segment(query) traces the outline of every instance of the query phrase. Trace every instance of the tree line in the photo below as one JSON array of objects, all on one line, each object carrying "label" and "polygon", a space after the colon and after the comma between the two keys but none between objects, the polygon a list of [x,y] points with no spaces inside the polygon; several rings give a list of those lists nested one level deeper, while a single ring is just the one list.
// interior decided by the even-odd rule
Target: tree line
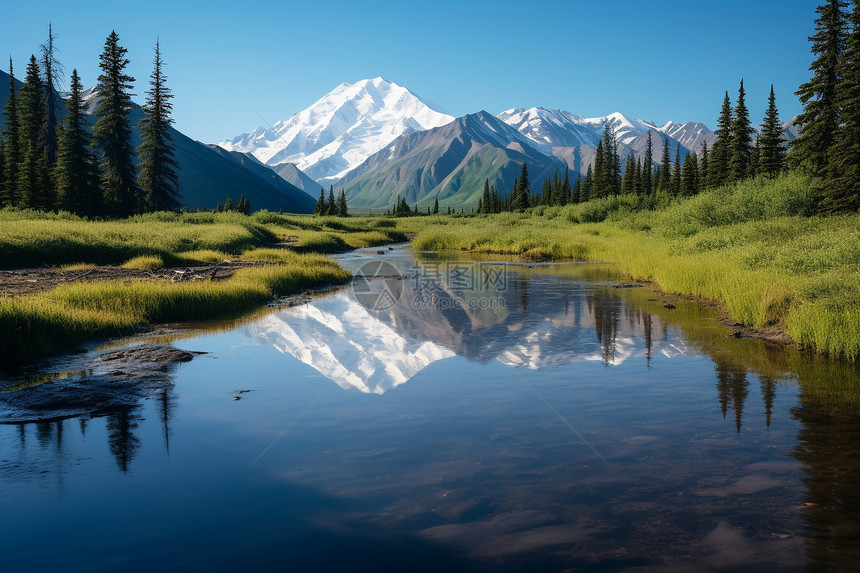
[{"label": "tree line", "polygon": [[344,190],[342,187],[336,200],[334,195],[333,186],[330,186],[328,199],[326,201],[324,189],[320,189],[320,195],[315,205],[314,214],[320,215],[346,217],[349,216],[347,203]]},{"label": "tree line", "polygon": [[125,217],[144,212],[178,210],[180,193],[173,139],[170,131],[173,94],[166,86],[159,42],[155,45],[153,67],[143,109],[144,115],[138,123],[141,142],[135,151],[132,139],[132,126],[128,115],[134,105],[131,99],[134,79],[124,71],[130,62],[115,30],[108,35],[99,59],[100,72],[96,89],[100,100],[95,110],[95,121],[90,129],[83,87],[76,68],[72,70],[68,95],[63,103],[59,88],[63,69],[56,56],[55,38],[50,25],[47,43],[41,46],[40,59],[31,54],[22,86],[17,89],[12,59],[9,63],[10,87],[4,110],[6,125],[0,136],[0,207],[25,208],[44,211],[68,211],[82,216]]},{"label": "tree line", "polygon": [[795,121],[802,130],[799,137],[793,141],[790,156],[792,166],[820,178],[821,207],[824,211],[833,213],[856,212],[860,209],[860,1],[854,0],[850,11],[845,0],[830,0],[816,8],[815,33],[811,38],[814,59],[810,67],[812,74],[810,80],[801,85],[796,93],[805,108]]}]

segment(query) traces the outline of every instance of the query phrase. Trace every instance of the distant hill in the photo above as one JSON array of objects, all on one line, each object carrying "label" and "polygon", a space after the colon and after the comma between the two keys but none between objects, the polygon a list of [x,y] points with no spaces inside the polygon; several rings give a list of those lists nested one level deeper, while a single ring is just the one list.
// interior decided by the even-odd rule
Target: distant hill
[{"label": "distant hill", "polygon": [[[213,208],[219,203],[223,203],[228,193],[236,202],[243,193],[250,201],[253,210],[264,209],[297,213],[312,212],[315,202],[308,194],[290,184],[266,167],[254,162],[244,164],[227,154],[194,140],[171,128],[175,143],[175,157],[179,164],[180,202],[185,208],[194,209],[207,207]],[[8,96],[9,74],[0,71],[0,109],[4,108]],[[130,112],[130,120],[134,128],[133,144],[136,149],[140,142],[136,126],[143,113],[138,107]],[[88,91],[90,109],[95,109],[97,96],[92,89]],[[0,126],[4,125],[0,114]]]},{"label": "distant hill", "polygon": [[402,135],[345,176],[336,186],[344,187],[351,209],[382,209],[391,206],[400,195],[411,205],[418,204],[422,210],[438,199],[442,206],[463,207],[470,208],[476,206],[487,178],[505,196],[521,172],[523,162],[528,164],[530,180],[536,191],[545,177],[551,177],[556,170],[564,173],[564,165],[557,159],[537,151],[530,140],[491,114],[483,111],[461,117],[441,127]]}]

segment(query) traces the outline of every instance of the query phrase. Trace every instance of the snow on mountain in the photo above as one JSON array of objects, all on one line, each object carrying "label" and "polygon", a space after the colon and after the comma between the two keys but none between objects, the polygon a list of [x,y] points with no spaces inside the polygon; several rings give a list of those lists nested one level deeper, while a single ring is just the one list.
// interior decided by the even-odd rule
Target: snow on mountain
[{"label": "snow on mountain", "polygon": [[266,164],[272,166],[288,162],[293,163],[311,178],[322,183],[335,181],[403,134],[442,126],[455,119],[440,108],[423,100],[405,87],[378,77],[350,84],[344,83],[306,109],[285,121],[278,122],[269,129],[263,127],[218,144],[227,150],[249,152]]},{"label": "snow on mountain", "polygon": [[[647,134],[651,131],[655,154],[662,149],[662,137],[666,136],[673,141],[672,148],[678,144],[686,151],[698,151],[703,141],[710,145],[716,136],[703,123],[689,122],[683,124],[670,121],[661,126],[650,121],[631,118],[618,112],[602,117],[587,118],[562,110],[550,110],[536,106],[530,109],[516,108],[502,112],[497,117],[533,141],[543,153],[552,154],[562,158],[570,157],[591,156],[587,149],[596,147],[607,124],[611,125],[623,157],[629,152],[640,156],[645,149]],[[582,170],[590,161],[576,160],[574,165],[569,159],[568,164],[573,170]]]}]

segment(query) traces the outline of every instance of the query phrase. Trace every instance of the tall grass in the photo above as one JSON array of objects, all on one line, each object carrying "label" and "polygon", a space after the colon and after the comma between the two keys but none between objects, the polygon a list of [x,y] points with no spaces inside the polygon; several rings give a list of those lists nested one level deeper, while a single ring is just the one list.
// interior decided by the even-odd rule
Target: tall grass
[{"label": "tall grass", "polygon": [[211,282],[160,283],[149,281],[103,281],[63,285],[42,294],[13,298],[0,298],[0,364],[9,367],[68,345],[90,339],[127,333],[137,324],[173,321],[189,321],[239,316],[276,297],[294,294],[315,286],[344,284],[351,279],[351,274],[329,259],[319,255],[301,255],[292,253],[288,264],[242,269],[227,281]]}]

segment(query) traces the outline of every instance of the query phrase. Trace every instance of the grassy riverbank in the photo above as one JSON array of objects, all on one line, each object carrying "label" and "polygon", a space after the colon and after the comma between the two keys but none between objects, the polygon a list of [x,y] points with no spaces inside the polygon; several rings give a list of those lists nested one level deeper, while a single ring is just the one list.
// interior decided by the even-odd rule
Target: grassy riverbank
[{"label": "grassy riverbank", "polygon": [[87,340],[127,334],[140,324],[235,317],[252,310],[277,297],[298,293],[316,286],[346,284],[352,275],[322,254],[402,240],[404,235],[393,229],[391,220],[285,216],[263,212],[250,217],[234,214],[171,214],[163,213],[110,222],[88,221],[66,214],[56,215],[8,211],[0,213],[0,267],[37,267],[59,265],[83,271],[96,265],[122,265],[130,268],[159,269],[164,267],[215,263],[226,259],[253,262],[261,266],[237,270],[228,280],[181,282],[146,280],[117,280],[72,283],[35,294],[0,298],[0,365],[6,368]]},{"label": "grassy riverbank", "polygon": [[782,330],[799,343],[825,353],[856,358],[860,355],[860,215],[837,217],[813,217],[815,201],[812,180],[792,173],[773,181],[759,180],[703,193],[693,198],[673,201],[622,197],[563,207],[540,207],[521,214],[421,217],[400,220],[398,229],[419,234],[413,245],[417,250],[454,251],[517,255],[534,260],[570,259],[613,262],[622,273],[635,279],[655,281],[666,293],[705,298],[720,303],[734,320],[752,328]]}]

